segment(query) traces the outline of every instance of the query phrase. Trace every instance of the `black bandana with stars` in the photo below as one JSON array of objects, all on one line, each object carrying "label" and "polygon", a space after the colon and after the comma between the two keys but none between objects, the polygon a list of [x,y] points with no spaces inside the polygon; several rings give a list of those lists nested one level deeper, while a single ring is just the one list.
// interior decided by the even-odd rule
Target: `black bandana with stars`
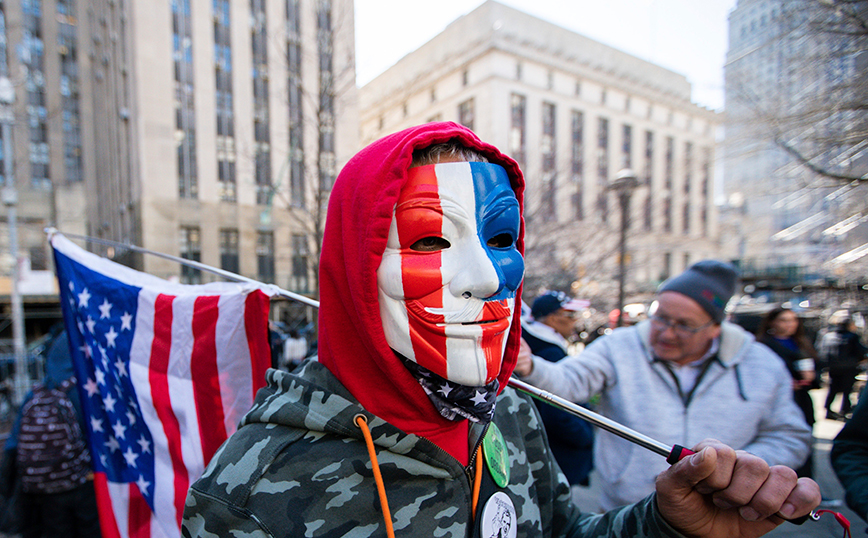
[{"label": "black bandana with stars", "polygon": [[407,368],[420,384],[437,410],[444,418],[454,421],[465,419],[475,422],[489,423],[493,417],[499,382],[496,378],[486,386],[477,387],[469,387],[452,382],[443,378],[401,355],[396,353],[404,362]]}]

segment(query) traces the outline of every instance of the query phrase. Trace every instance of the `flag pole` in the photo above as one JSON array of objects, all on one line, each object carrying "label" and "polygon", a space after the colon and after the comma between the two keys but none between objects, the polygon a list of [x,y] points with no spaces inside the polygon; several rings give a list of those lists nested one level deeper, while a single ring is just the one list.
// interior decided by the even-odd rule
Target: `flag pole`
[{"label": "flag pole", "polygon": [[[508,384],[517,390],[555,407],[577,416],[605,430],[617,435],[656,453],[673,458],[683,457],[682,453],[676,450],[683,448],[678,446],[672,447],[665,445],[601,415],[551,394],[514,378],[510,378]],[[319,308],[319,301],[297,294],[227,271],[198,262],[115,241],[73,234],[65,234],[53,228],[45,228],[49,238],[56,233],[70,237],[116,247],[129,249],[134,251],[153,255],[220,276],[233,281],[251,283],[262,286],[272,286],[279,295]]]},{"label": "flag pole", "polygon": [[50,241],[53,234],[59,234],[67,237],[109,246],[126,249],[152,255],[213,274],[235,282],[243,282],[273,289],[277,295],[315,307],[319,308],[319,302],[314,299],[282,289],[275,285],[263,283],[253,279],[199,262],[159,252],[125,243],[82,235],[61,232],[54,228],[49,227],[44,229]]}]

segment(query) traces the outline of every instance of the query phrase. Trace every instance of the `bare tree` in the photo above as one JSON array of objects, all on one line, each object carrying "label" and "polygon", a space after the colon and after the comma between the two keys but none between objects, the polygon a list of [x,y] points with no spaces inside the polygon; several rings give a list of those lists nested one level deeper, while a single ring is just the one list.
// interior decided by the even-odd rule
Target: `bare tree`
[{"label": "bare tree", "polygon": [[[289,45],[284,47],[289,74],[287,101],[290,114],[290,136],[289,151],[276,181],[267,188],[268,205],[272,206],[275,199],[289,207],[289,215],[307,238],[307,259],[313,261],[309,270],[313,277],[311,291],[318,297],[318,266],[328,201],[337,172],[336,153],[336,119],[346,105],[345,98],[355,86],[353,57],[337,58],[336,39],[353,20],[344,10],[353,8],[351,3],[331,0],[318,0],[314,3],[316,14],[316,50],[303,50],[298,30],[289,29]],[[302,64],[315,55],[314,63],[317,67],[318,77],[315,85],[301,77]],[[314,156],[306,155],[304,136],[312,132],[317,137]]]},{"label": "bare tree", "polygon": [[755,70],[745,70],[746,77],[739,79],[738,73],[728,73],[727,90],[727,112],[742,124],[743,129],[728,131],[727,136],[767,139],[815,177],[826,180],[825,185],[836,182],[868,182],[868,52],[868,0],[796,0],[781,2],[768,24],[776,29],[765,41],[757,43],[735,62],[760,48],[773,49],[782,69],[773,85],[756,84]]}]

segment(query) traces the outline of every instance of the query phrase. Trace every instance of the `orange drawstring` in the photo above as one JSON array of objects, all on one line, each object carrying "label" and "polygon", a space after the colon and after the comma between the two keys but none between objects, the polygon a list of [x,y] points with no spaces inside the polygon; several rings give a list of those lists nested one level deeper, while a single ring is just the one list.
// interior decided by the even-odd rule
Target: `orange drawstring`
[{"label": "orange drawstring", "polygon": [[378,491],[382,511],[386,527],[387,535],[391,538],[395,537],[389,508],[383,481],[379,467],[371,434],[367,424],[367,418],[363,415],[359,414],[354,419],[355,423],[362,431],[372,465],[373,472]]},{"label": "orange drawstring", "polygon": [[[384,484],[380,471],[373,441],[370,431],[367,424],[367,418],[363,415],[359,414],[354,418],[354,422],[362,431],[363,435],[372,465],[372,469],[377,487],[387,533],[390,538],[395,538],[392,521]],[[482,473],[482,464],[481,445],[476,452],[475,470],[472,494],[472,519],[474,521],[480,493]]]},{"label": "orange drawstring", "polygon": [[473,487],[472,510],[472,520],[475,520],[475,516],[480,492],[482,473],[482,463],[481,444],[477,449],[475,456],[475,471]]}]

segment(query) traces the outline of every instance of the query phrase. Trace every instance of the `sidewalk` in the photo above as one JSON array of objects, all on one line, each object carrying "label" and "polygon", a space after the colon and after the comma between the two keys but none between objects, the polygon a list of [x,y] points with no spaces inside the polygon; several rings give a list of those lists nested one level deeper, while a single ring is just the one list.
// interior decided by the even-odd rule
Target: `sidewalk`
[{"label": "sidewalk", "polygon": [[[814,463],[815,479],[819,484],[824,500],[842,500],[841,506],[826,508],[843,514],[851,522],[851,532],[854,538],[865,535],[866,523],[847,507],[843,502],[844,495],[843,490],[832,469],[829,457],[833,439],[843,426],[843,422],[821,419],[814,424]],[[808,521],[802,525],[784,524],[765,536],[776,538],[794,538],[798,537],[813,538],[840,537],[844,533],[832,515],[826,514],[818,521]],[[596,473],[592,472],[590,477],[591,483],[590,487],[581,489],[572,497],[584,511],[596,505],[600,490],[596,478]],[[823,406],[826,395],[826,389],[818,389],[811,392],[815,407],[815,416],[823,417],[825,413]],[[602,431],[599,435],[610,435]]]}]

